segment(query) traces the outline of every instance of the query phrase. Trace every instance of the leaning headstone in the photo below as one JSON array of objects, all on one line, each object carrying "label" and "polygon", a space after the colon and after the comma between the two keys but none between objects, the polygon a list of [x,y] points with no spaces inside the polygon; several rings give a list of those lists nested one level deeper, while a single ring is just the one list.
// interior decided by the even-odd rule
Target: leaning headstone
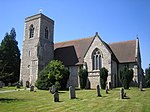
[{"label": "leaning headstone", "polygon": [[120,88],[120,99],[123,99],[124,97],[124,89],[122,88]]},{"label": "leaning headstone", "polygon": [[98,84],[96,87],[96,92],[98,97],[102,96],[101,95],[100,92],[100,88]]},{"label": "leaning headstone", "polygon": [[30,82],[28,81],[26,81],[26,87],[29,88],[30,86]]},{"label": "leaning headstone", "polygon": [[108,93],[108,86],[107,85],[105,90],[107,95]]},{"label": "leaning headstone", "polygon": [[20,87],[19,81],[16,86],[17,88],[21,88]]},{"label": "leaning headstone", "polygon": [[11,83],[8,83],[8,87],[12,86],[11,85]]},{"label": "leaning headstone", "polygon": [[142,86],[142,82],[140,80],[140,91],[144,90],[143,89]]},{"label": "leaning headstone", "polygon": [[31,84],[30,91],[34,91],[34,86],[32,85]]},{"label": "leaning headstone", "polygon": [[55,92],[54,95],[54,102],[59,102],[59,96],[58,92]]},{"label": "leaning headstone", "polygon": [[76,98],[75,89],[74,87],[70,86],[69,89],[69,98],[72,99]]},{"label": "leaning headstone", "polygon": [[53,86],[49,88],[50,93],[54,94],[56,92],[56,88],[55,85],[51,85]]},{"label": "leaning headstone", "polygon": [[1,80],[0,82],[0,88],[4,87],[3,86],[3,82]]}]

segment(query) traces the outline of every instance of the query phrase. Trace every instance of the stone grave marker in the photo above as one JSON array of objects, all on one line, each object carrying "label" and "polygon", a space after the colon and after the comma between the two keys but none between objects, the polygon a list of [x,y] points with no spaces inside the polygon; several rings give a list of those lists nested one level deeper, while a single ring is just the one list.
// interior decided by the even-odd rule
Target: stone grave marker
[{"label": "stone grave marker", "polygon": [[58,92],[55,92],[54,95],[54,102],[59,102],[59,96]]},{"label": "stone grave marker", "polygon": [[120,88],[120,99],[123,99],[124,97],[124,89],[122,88]]},{"label": "stone grave marker", "polygon": [[34,91],[34,86],[32,85],[31,84],[30,91]]},{"label": "stone grave marker", "polygon": [[8,87],[11,86],[11,83],[8,83]]},{"label": "stone grave marker", "polygon": [[107,95],[108,93],[108,86],[107,85],[105,90]]},{"label": "stone grave marker", "polygon": [[142,81],[140,81],[140,91],[142,91],[143,90],[142,85]]},{"label": "stone grave marker", "polygon": [[3,82],[1,80],[0,82],[0,88],[4,87],[3,86]]},{"label": "stone grave marker", "polygon": [[98,84],[96,87],[96,92],[98,97],[102,96],[101,95],[100,92],[100,88]]},{"label": "stone grave marker", "polygon": [[49,89],[50,93],[54,94],[56,92],[56,88],[55,85],[52,85],[52,87],[49,87]]},{"label": "stone grave marker", "polygon": [[75,89],[74,87],[70,86],[69,89],[69,98],[72,99],[76,98]]},{"label": "stone grave marker", "polygon": [[30,86],[30,82],[28,81],[26,81],[26,87],[29,88]]}]

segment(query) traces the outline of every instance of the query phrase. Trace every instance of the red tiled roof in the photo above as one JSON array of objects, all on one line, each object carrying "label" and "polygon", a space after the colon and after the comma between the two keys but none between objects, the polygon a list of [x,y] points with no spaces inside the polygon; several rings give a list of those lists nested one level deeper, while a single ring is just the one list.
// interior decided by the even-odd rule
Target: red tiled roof
[{"label": "red tiled roof", "polygon": [[89,47],[94,37],[89,37],[91,38],[85,38],[71,41],[56,43],[54,45],[54,55],[55,59],[61,60],[64,64],[69,66],[70,65],[74,65],[81,64],[83,63],[83,59],[85,54]]},{"label": "red tiled roof", "polygon": [[[57,43],[54,44],[54,55],[55,59],[57,59],[62,61],[64,65],[69,66],[74,65],[83,64],[84,55],[85,55],[94,38],[95,37],[89,37],[91,38],[86,38],[75,40],[63,42]],[[135,62],[135,61],[136,40],[129,40],[131,41],[120,42],[108,44],[104,42],[104,44],[106,44],[108,48],[112,53],[112,57],[113,59],[113,56],[116,61],[118,60],[121,63],[131,62]]]},{"label": "red tiled roof", "polygon": [[123,42],[113,43],[109,44],[110,47],[119,61],[120,63],[131,62],[135,62],[135,58],[136,48],[136,40],[132,40]]}]

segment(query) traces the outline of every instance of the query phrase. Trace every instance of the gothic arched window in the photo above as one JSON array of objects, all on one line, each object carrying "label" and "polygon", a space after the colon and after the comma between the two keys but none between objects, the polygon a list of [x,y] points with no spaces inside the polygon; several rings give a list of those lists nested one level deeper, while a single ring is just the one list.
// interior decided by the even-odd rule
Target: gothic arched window
[{"label": "gothic arched window", "polygon": [[31,25],[29,31],[30,34],[29,35],[30,38],[34,37],[34,29],[33,25]]},{"label": "gothic arched window", "polygon": [[48,39],[48,28],[46,26],[45,31],[45,38]]},{"label": "gothic arched window", "polygon": [[93,70],[99,70],[102,66],[101,65],[102,61],[101,63],[101,57],[100,50],[96,48],[93,52],[92,55],[92,60]]}]

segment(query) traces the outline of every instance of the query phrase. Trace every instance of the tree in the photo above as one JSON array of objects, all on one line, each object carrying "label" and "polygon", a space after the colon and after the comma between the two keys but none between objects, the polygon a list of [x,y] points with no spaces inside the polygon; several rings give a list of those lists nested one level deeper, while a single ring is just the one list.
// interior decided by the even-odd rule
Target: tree
[{"label": "tree", "polygon": [[88,73],[86,69],[80,69],[79,72],[80,83],[80,87],[81,89],[85,89],[87,81]]},{"label": "tree", "polygon": [[119,77],[123,87],[126,89],[129,89],[130,82],[132,81],[133,77],[133,70],[128,68],[127,66],[124,66],[123,70],[120,71],[120,76]]},{"label": "tree", "polygon": [[101,88],[104,89],[106,88],[106,84],[108,75],[108,70],[104,67],[102,68],[100,68],[100,80]]},{"label": "tree", "polygon": [[4,38],[1,43],[0,48],[0,73],[1,75],[0,80],[1,80],[6,83],[6,84],[10,82],[13,83],[19,81],[20,69],[20,51],[18,47],[18,42],[16,40],[16,33],[14,28],[12,28],[10,32],[10,34],[6,33]]},{"label": "tree", "polygon": [[68,69],[66,69],[64,65],[63,65],[61,61],[55,60],[51,60],[53,61],[50,61],[46,67],[39,73],[38,78],[36,82],[36,85],[38,89],[41,89],[46,90],[53,85],[57,86],[58,88],[59,90],[59,88],[64,89],[66,88],[67,82],[69,77],[69,73]]},{"label": "tree", "polygon": [[145,70],[145,75],[146,73],[145,77],[146,83],[146,87],[150,87],[150,66],[146,69]]}]

